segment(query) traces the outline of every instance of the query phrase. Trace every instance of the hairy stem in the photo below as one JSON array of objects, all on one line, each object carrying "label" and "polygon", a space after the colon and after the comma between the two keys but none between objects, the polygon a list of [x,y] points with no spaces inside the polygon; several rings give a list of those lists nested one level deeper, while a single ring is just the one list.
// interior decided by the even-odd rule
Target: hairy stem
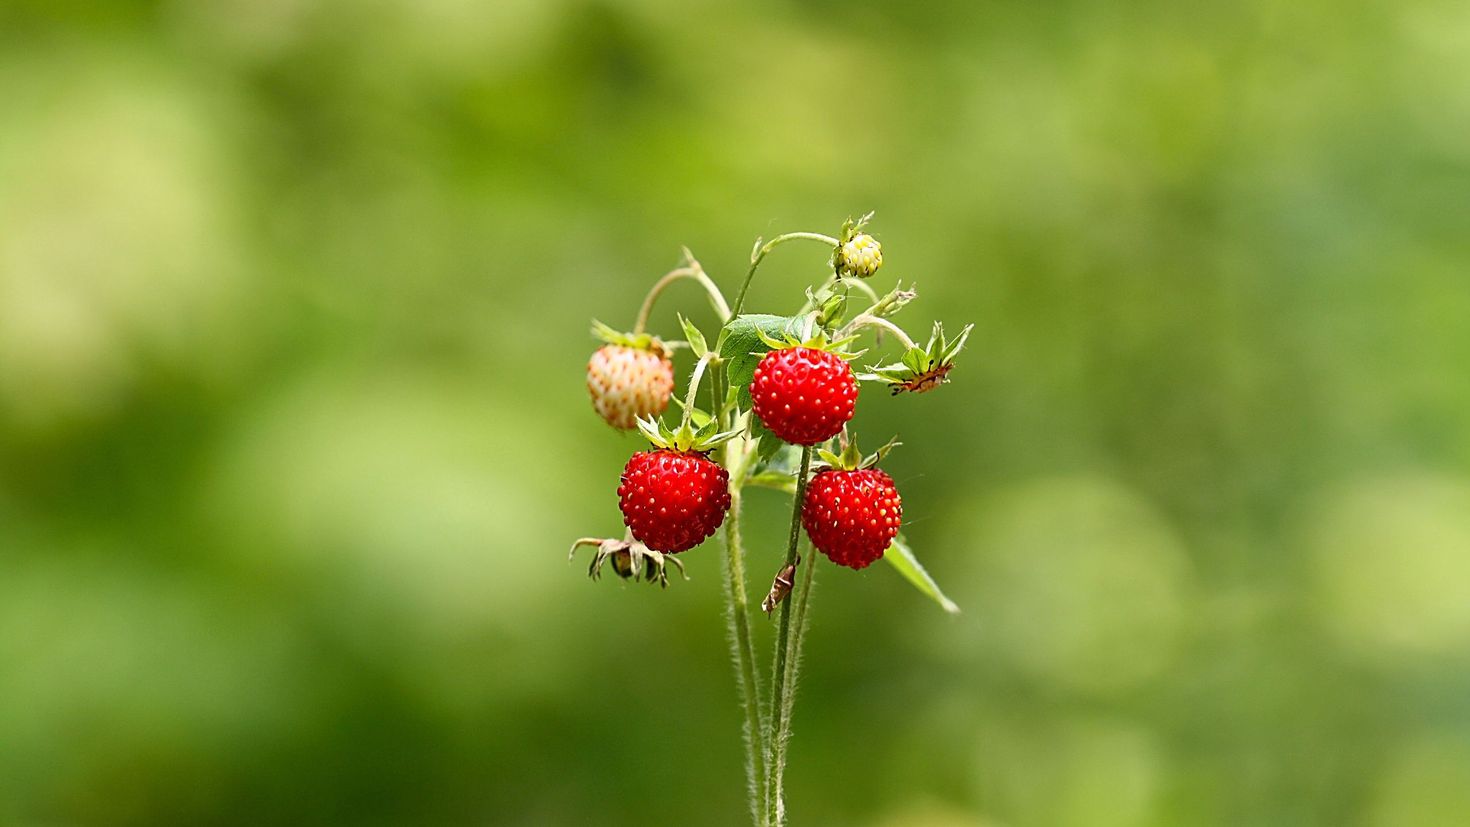
[{"label": "hairy stem", "polygon": [[739,314],[743,307],[748,290],[755,273],[762,261],[774,248],[787,241],[801,239],[816,241],[835,248],[839,245],[839,241],[835,238],[822,234],[807,232],[794,232],[784,234],[770,240],[762,245],[757,241],[758,246],[752,254],[751,263],[737,296],[732,312],[732,317]]},{"label": "hairy stem", "polygon": [[750,808],[755,827],[761,827],[766,798],[767,771],[764,738],[765,721],[760,712],[760,692],[749,622],[748,600],[745,587],[744,554],[739,526],[741,506],[740,489],[731,489],[731,509],[726,517],[724,534],[727,566],[725,585],[731,654],[737,666],[737,675],[745,718],[744,724],[747,789]]},{"label": "hairy stem", "polygon": [[[725,595],[731,654],[735,663],[744,716],[744,738],[748,804],[755,827],[763,827],[768,775],[766,765],[767,748],[765,742],[766,722],[761,712],[761,690],[750,628],[745,566],[745,554],[740,529],[743,482],[748,469],[751,452],[743,439],[735,439],[724,446],[724,464],[730,475],[731,505],[724,524],[726,559]],[[728,396],[728,375],[723,364],[715,362],[711,379],[712,402],[711,411],[722,431],[729,427],[732,412],[726,408],[725,401]],[[721,296],[722,322],[732,317]]]},{"label": "hairy stem", "polygon": [[[699,359],[693,369],[686,393],[681,424],[681,428],[686,428],[690,426],[701,379],[707,367],[713,358],[712,354],[707,354]],[[716,380],[712,379],[712,383]]]},{"label": "hairy stem", "polygon": [[[787,694],[792,688],[787,681],[788,648],[791,625],[791,599],[782,602],[775,651],[775,663],[772,674],[773,691],[767,719],[768,733],[766,741],[769,758],[767,762],[767,798],[766,813],[768,824],[777,827],[785,821],[784,804],[779,785],[780,777],[774,770],[778,757],[784,756],[783,729],[780,724],[783,709],[787,704]],[[804,446],[793,501],[792,517],[785,566],[796,564],[800,535],[800,516],[813,451],[811,446]]]},{"label": "hairy stem", "polygon": [[803,642],[807,624],[806,611],[818,559],[818,554],[812,553],[806,565],[798,591],[789,602],[795,602],[792,630],[787,646],[785,690],[773,727],[774,731],[772,756],[768,763],[770,795],[777,801],[776,820],[771,827],[777,827],[785,823],[784,800],[784,774],[797,681],[800,669]]}]

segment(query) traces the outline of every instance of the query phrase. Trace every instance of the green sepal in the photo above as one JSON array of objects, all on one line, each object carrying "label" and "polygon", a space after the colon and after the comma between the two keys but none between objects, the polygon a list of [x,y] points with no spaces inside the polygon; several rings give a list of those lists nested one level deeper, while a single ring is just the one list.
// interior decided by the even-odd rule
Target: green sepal
[{"label": "green sepal", "polygon": [[839,236],[840,242],[844,244],[863,232],[866,226],[871,220],[875,213],[871,211],[856,219],[849,218],[843,223]]},{"label": "green sepal", "polygon": [[757,335],[769,351],[802,347],[830,352],[846,360],[858,358],[867,351],[848,352],[845,347],[858,340],[859,336],[855,335],[836,340],[829,340],[826,330],[817,323],[818,311],[813,311],[798,317],[801,321],[801,329],[795,332],[787,331],[779,336],[768,333],[763,330],[756,330]]},{"label": "green sepal", "polygon": [[658,338],[646,332],[637,334],[619,331],[595,319],[592,322],[591,334],[596,338],[608,344],[616,345],[651,351],[663,355],[667,355],[668,346]]},{"label": "green sepal", "polygon": [[723,432],[717,432],[717,422],[709,420],[697,429],[689,424],[683,424],[677,429],[672,430],[660,419],[648,417],[636,420],[639,431],[653,446],[683,452],[705,453],[743,433],[743,429],[738,428]]},{"label": "green sepal", "polygon": [[749,386],[753,379],[754,370],[769,348],[762,338],[762,334],[773,337],[799,329],[801,318],[763,314],[743,314],[729,321],[722,329],[717,342],[718,353],[725,365],[727,381],[735,396],[734,400],[740,407],[748,409],[751,405]]},{"label": "green sepal", "polygon": [[844,431],[840,437],[841,453],[836,453],[823,449],[818,450],[818,461],[812,464],[815,470],[856,470],[874,467],[896,447],[902,444],[894,437],[872,454],[864,456],[859,449],[856,438]]},{"label": "green sepal", "polygon": [[946,337],[941,323],[936,321],[930,339],[926,345],[907,349],[896,363],[883,366],[870,366],[867,373],[859,374],[857,378],[864,381],[878,381],[891,385],[895,394],[906,391],[925,392],[949,381],[946,375],[953,366],[955,356],[962,350],[974,325],[967,325],[955,339],[951,340]]},{"label": "green sepal", "polygon": [[696,358],[704,358],[709,351],[705,338],[700,330],[696,327],[686,318],[679,314],[678,320],[685,334],[689,346]]}]

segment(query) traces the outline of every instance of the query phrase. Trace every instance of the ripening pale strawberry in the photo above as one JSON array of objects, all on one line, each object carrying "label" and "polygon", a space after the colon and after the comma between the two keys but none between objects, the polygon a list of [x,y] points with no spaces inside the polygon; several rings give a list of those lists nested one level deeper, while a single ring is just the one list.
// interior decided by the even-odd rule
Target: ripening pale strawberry
[{"label": "ripening pale strawberry", "polygon": [[587,385],[594,409],[609,424],[621,430],[634,429],[638,417],[657,416],[665,411],[669,403],[674,385],[673,364],[661,347],[641,348],[618,344],[608,344],[596,351],[589,360],[587,367]]},{"label": "ripening pale strawberry", "polygon": [[634,537],[653,550],[666,553],[679,553],[700,544],[719,528],[731,504],[727,470],[700,453],[661,448],[634,454],[624,468],[618,492],[624,520]]},{"label": "ripening pale strawberry", "polygon": [[837,435],[854,414],[858,386],[853,373],[846,361],[831,351],[799,346],[769,351],[757,366],[750,389],[755,413],[769,429],[785,442],[801,445],[813,445]]},{"label": "ripening pale strawberry", "polygon": [[802,508],[803,525],[814,546],[835,563],[859,570],[881,558],[899,531],[902,518],[902,501],[890,476],[876,467],[857,470],[827,470],[816,474],[808,484]]}]

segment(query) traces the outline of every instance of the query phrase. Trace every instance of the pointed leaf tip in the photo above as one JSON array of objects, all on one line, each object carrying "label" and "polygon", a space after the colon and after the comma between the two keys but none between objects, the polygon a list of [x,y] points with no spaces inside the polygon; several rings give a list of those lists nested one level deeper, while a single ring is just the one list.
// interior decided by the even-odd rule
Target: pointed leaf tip
[{"label": "pointed leaf tip", "polygon": [[920,564],[910,548],[902,538],[896,538],[882,558],[887,561],[916,588],[936,602],[946,613],[959,614],[961,609],[944,594],[927,570]]},{"label": "pointed leaf tip", "polygon": [[704,358],[709,351],[706,340],[701,331],[680,313],[678,320],[692,351],[697,358]]}]

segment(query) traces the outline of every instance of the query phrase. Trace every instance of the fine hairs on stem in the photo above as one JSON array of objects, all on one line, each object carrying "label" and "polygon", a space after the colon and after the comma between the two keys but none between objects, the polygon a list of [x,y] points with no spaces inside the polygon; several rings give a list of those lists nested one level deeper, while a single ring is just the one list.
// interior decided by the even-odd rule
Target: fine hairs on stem
[{"label": "fine hairs on stem", "polygon": [[[768,821],[773,827],[785,823],[781,781],[786,741],[789,736],[789,717],[788,694],[795,689],[788,681],[789,646],[793,644],[791,617],[791,602],[789,598],[781,604],[777,638],[774,649],[774,663],[772,673],[773,688],[768,716],[769,726],[767,771],[769,775],[766,813]],[[811,464],[812,448],[806,445],[802,451],[800,468],[796,480],[791,522],[785,565],[790,566],[796,564],[800,535],[800,520],[802,503]],[[808,561],[806,573],[814,569],[814,561]],[[794,638],[799,638],[801,633],[798,629]]]}]

